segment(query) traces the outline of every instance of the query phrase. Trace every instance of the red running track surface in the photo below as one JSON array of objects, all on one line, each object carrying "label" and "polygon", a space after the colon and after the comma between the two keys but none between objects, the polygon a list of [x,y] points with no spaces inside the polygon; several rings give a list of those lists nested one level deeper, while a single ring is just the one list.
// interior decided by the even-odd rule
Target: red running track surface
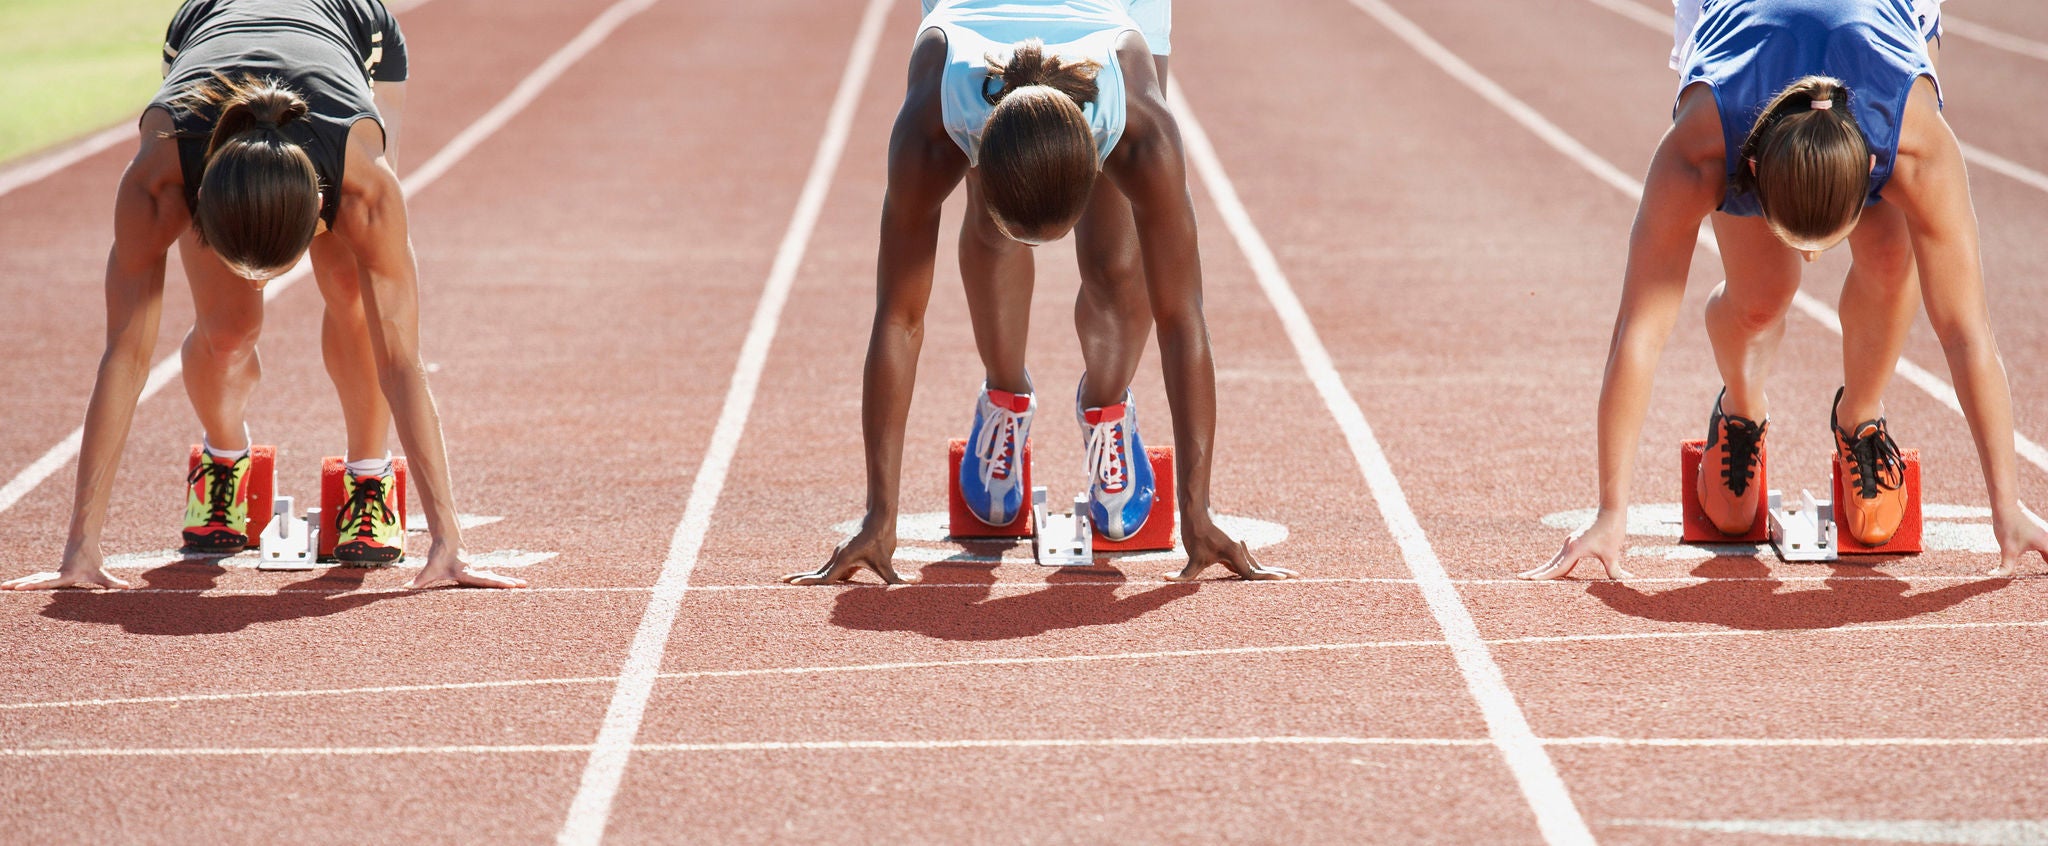
[{"label": "red running track surface", "polygon": [[[860,515],[859,391],[886,146],[916,4],[893,3],[753,396],[696,556],[670,555],[715,428],[854,46],[863,4],[657,2],[622,25],[413,202],[427,342],[471,552],[535,582],[527,592],[400,591],[406,570],[272,574],[169,557],[191,415],[174,390],[141,406],[108,521],[106,547],[142,591],[0,595],[0,782],[10,840],[195,842],[536,841],[595,831],[611,842],[1203,842],[1818,842],[1851,835],[1923,842],[2001,842],[2048,838],[2048,734],[2023,717],[2048,706],[2048,581],[1989,580],[1984,490],[1962,418],[1904,379],[1886,395],[1893,432],[1924,455],[1930,552],[1834,566],[1788,566],[1752,549],[1677,551],[1670,444],[1699,434],[1717,382],[1697,315],[1720,262],[1702,249],[1642,441],[1631,582],[1517,583],[1511,574],[1546,559],[1593,502],[1593,411],[1634,202],[1455,79],[1372,13],[1376,0],[1181,3],[1172,77],[1391,468],[1376,495],[1226,216],[1237,208],[1191,168],[1220,391],[1214,507],[1261,538],[1260,560],[1302,572],[1294,583],[1163,582],[1174,561],[1120,557],[1088,570],[1048,573],[1028,564],[1028,545],[943,543],[944,446],[963,430],[979,373],[950,247],[942,249],[907,448],[901,568],[922,580],[911,587],[785,588],[774,577],[817,565]],[[2048,45],[2048,10],[2019,0],[1958,5],[1941,61],[1949,118],[1964,141],[2013,165],[1972,164],[1990,294],[2023,437],[2048,441],[2048,178],[2048,61],[1969,36],[1967,24]],[[1386,0],[1395,13],[1624,174],[1639,174],[1665,125],[1673,86],[1656,0]],[[18,318],[2,324],[0,484],[21,474],[77,426],[103,337],[99,274],[112,192],[130,143],[0,197],[0,295]],[[404,12],[417,63],[403,165],[424,163],[610,5],[437,0]],[[302,284],[270,303],[252,431],[280,447],[279,488],[306,496],[343,431],[318,356],[318,293]],[[1795,313],[1774,378],[1773,482],[1825,490],[1827,400],[1839,379],[1839,338]],[[1032,373],[1054,401],[1078,378],[1072,248],[1041,249]],[[0,578],[52,567],[64,541],[73,464],[0,512]],[[1052,400],[1037,433],[1037,480],[1069,493],[1082,481],[1080,441]],[[618,682],[667,568],[675,628],[645,649],[644,700]],[[589,780],[606,714],[636,711],[615,786]],[[174,261],[157,361],[174,353],[191,311]],[[1150,430],[1171,430],[1156,360],[1135,385]],[[1831,255],[1808,272],[1808,293],[1832,303],[1847,259]],[[1945,377],[1940,347],[1922,322],[1906,356]],[[2022,461],[2021,499],[2048,504],[2048,468]]]}]

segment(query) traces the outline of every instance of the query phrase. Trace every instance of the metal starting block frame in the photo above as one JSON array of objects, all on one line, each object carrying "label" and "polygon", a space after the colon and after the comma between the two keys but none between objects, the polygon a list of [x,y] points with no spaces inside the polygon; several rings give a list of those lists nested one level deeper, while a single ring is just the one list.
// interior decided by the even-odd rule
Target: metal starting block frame
[{"label": "metal starting block frame", "polygon": [[1093,533],[1088,516],[1088,498],[1085,493],[1075,496],[1071,514],[1049,514],[1047,487],[1032,487],[1033,529],[1033,549],[1035,559],[1040,566],[1057,567],[1090,566],[1094,564],[1092,544]]},{"label": "metal starting block frame", "polygon": [[1839,560],[1840,549],[1837,543],[1832,503],[1827,500],[1815,500],[1811,492],[1802,489],[1799,501],[1788,506],[1784,504],[1781,490],[1771,490],[1768,494],[1768,515],[1770,543],[1780,558],[1787,562],[1830,562]]},{"label": "metal starting block frame", "polygon": [[273,501],[273,516],[260,537],[258,570],[301,571],[318,569],[318,540],[321,510],[317,508],[308,509],[302,520],[293,517],[294,498],[289,496],[276,496]]}]

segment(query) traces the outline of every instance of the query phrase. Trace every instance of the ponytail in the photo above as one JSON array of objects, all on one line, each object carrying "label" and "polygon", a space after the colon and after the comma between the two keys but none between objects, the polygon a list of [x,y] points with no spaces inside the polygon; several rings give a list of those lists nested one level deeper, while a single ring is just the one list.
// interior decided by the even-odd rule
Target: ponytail
[{"label": "ponytail", "polygon": [[1742,148],[1743,160],[1735,169],[1737,190],[1754,194],[1766,220],[1785,238],[1814,242],[1839,233],[1859,217],[1869,191],[1870,149],[1848,106],[1852,93],[1841,80],[1823,76],[1807,76],[1788,85],[1767,104],[1752,127]]},{"label": "ponytail", "polygon": [[1093,103],[1098,95],[1097,77],[1101,64],[1091,59],[1065,60],[1056,55],[1045,55],[1042,40],[1033,38],[1015,44],[1007,62],[992,55],[985,56],[990,79],[1002,82],[1000,89],[992,93],[984,92],[984,97],[990,105],[998,105],[1006,97],[1020,88],[1031,86],[1046,86],[1066,95],[1078,105]]},{"label": "ponytail", "polygon": [[193,222],[200,239],[237,272],[275,271],[294,263],[311,242],[320,216],[319,175],[306,151],[281,130],[309,113],[305,99],[276,79],[247,76],[235,81],[216,73],[213,80],[198,83],[175,104],[183,109],[215,112]]}]

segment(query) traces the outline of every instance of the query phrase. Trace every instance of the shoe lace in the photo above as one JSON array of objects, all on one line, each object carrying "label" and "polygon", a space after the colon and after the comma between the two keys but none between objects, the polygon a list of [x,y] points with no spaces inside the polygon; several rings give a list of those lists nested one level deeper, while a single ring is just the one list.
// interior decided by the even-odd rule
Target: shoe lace
[{"label": "shoe lace", "polygon": [[1881,487],[1885,489],[1896,489],[1903,483],[1903,459],[1895,442],[1889,435],[1881,421],[1868,427],[1867,434],[1847,440],[1853,480],[1864,499],[1877,497]]},{"label": "shoe lace", "polygon": [[1124,428],[1120,421],[1090,424],[1087,439],[1090,474],[1099,484],[1103,492],[1114,494],[1122,491],[1128,483],[1128,473],[1124,453]]},{"label": "shoe lace", "polygon": [[188,485],[199,484],[203,479],[206,483],[210,523],[227,524],[227,512],[233,506],[235,479],[235,464],[231,462],[222,462],[208,459],[199,463],[188,475]]},{"label": "shoe lace", "polygon": [[1005,408],[997,407],[992,411],[993,417],[985,422],[976,445],[976,453],[983,465],[984,471],[989,479],[1006,479],[1010,477],[1015,460],[1017,433],[1023,415]]},{"label": "shoe lace", "polygon": [[1726,436],[1721,475],[1730,491],[1739,496],[1743,494],[1755,475],[1760,455],[1760,446],[1766,425],[1739,418],[1730,418],[1725,421]]},{"label": "shoe lace", "polygon": [[387,522],[395,521],[395,515],[384,495],[384,480],[380,477],[370,477],[356,480],[353,492],[337,513],[336,528],[339,535],[353,534],[359,538],[373,537],[378,520]]}]

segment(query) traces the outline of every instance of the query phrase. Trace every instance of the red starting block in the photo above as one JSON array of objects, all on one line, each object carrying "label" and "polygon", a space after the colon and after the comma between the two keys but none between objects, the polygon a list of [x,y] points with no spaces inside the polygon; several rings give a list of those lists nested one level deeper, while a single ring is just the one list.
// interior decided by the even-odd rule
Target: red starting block
[{"label": "red starting block", "polygon": [[947,478],[949,519],[948,532],[950,537],[958,539],[995,539],[1028,538],[1033,535],[1032,513],[1029,498],[1031,487],[1031,444],[1027,438],[1018,464],[1023,495],[1019,512],[1014,520],[1003,526],[991,526],[978,519],[964,502],[959,485],[959,469],[967,448],[967,440],[962,437],[950,440]]},{"label": "red starting block", "polygon": [[[275,447],[271,445],[251,445],[251,468],[242,492],[247,506],[247,521],[242,530],[248,539],[247,548],[256,548],[264,528],[271,521],[275,491],[275,476],[274,471]],[[203,449],[202,445],[194,444],[189,451],[188,475],[198,467]]]},{"label": "red starting block", "polygon": [[1829,462],[1833,468],[1832,492],[1837,544],[1841,554],[1917,554],[1923,551],[1923,525],[1919,451],[1915,449],[1901,449],[1904,488],[1907,495],[1907,501],[1900,525],[1887,542],[1875,547],[1863,544],[1852,535],[1843,513],[1844,488],[1838,462]]},{"label": "red starting block", "polygon": [[1154,476],[1155,492],[1151,514],[1137,533],[1121,541],[1111,541],[1096,530],[1092,541],[1095,552],[1171,551],[1176,538],[1175,516],[1176,506],[1174,447],[1170,446],[1148,447],[1146,453]]},{"label": "red starting block", "polygon": [[[319,545],[318,558],[324,561],[334,559],[333,551],[340,533],[336,528],[336,518],[345,499],[343,478],[347,472],[346,459],[340,456],[328,456],[323,459],[321,478],[321,505],[320,512],[322,523],[318,536]],[[407,523],[407,465],[405,457],[395,457],[393,461],[394,482],[393,497],[402,529]]]},{"label": "red starting block", "polygon": [[1740,536],[1724,534],[1705,514],[1698,499],[1698,479],[1705,443],[1704,439],[1690,439],[1681,442],[1681,461],[1683,526],[1682,541],[1686,543],[1764,543],[1769,541],[1767,451],[1763,445],[1759,444],[1759,467],[1753,483],[1758,491],[1758,510],[1749,532]]}]

